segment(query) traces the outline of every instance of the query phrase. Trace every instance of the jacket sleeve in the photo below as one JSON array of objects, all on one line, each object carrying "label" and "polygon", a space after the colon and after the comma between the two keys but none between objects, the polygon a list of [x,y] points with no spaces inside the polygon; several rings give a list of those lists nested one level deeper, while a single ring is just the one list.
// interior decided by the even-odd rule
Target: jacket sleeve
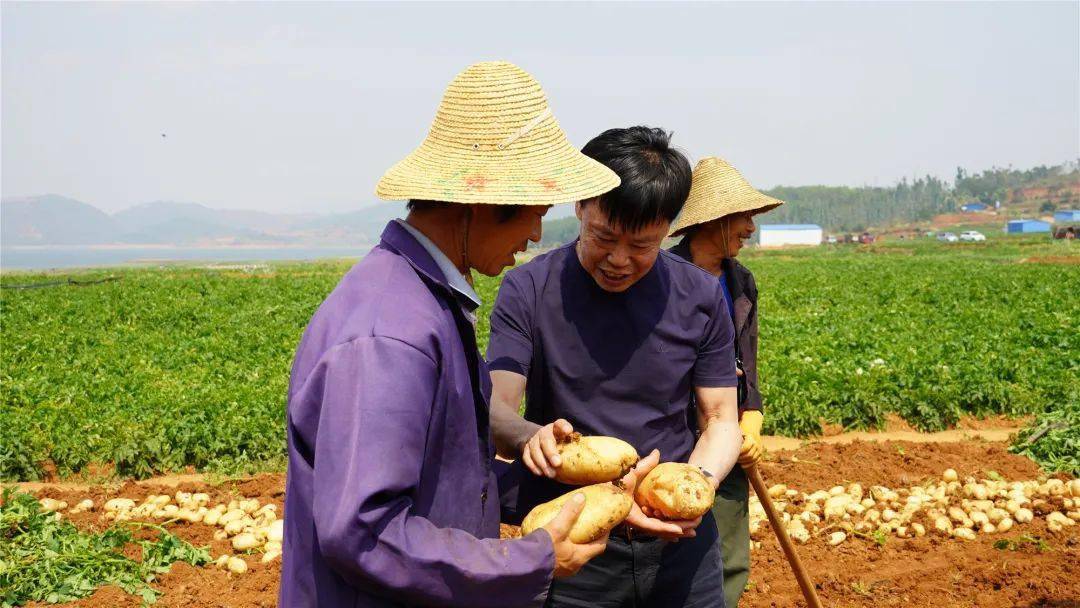
[{"label": "jacket sleeve", "polygon": [[543,530],[519,540],[479,539],[462,530],[437,527],[428,519],[412,514],[413,497],[419,483],[439,368],[430,357],[409,344],[390,338],[366,337],[333,348],[320,363],[320,377],[306,388],[320,392],[321,402],[314,452],[313,515],[320,551],[329,564],[348,584],[411,603],[436,606],[491,607],[531,605],[546,595],[554,564],[551,539]]},{"label": "jacket sleeve", "polygon": [[746,383],[746,397],[739,407],[740,411],[751,410],[763,410],[762,398],[759,385],[759,379],[757,362],[759,327],[757,295],[756,285],[752,275],[748,275],[748,291],[752,294],[752,308],[745,329],[739,337],[740,354],[743,365]]}]

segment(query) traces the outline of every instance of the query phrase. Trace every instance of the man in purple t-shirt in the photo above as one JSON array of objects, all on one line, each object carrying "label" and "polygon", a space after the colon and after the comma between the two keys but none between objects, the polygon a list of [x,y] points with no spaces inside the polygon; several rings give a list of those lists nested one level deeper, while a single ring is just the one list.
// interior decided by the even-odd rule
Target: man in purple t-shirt
[{"label": "man in purple t-shirt", "polygon": [[[555,442],[571,432],[618,437],[632,444],[642,456],[658,449],[662,461],[688,462],[700,466],[716,485],[734,465],[740,449],[732,323],[719,283],[707,272],[660,248],[662,241],[690,191],[691,169],[684,155],[669,147],[669,136],[663,130],[637,127],[608,130],[588,143],[582,152],[618,173],[622,185],[607,194],[577,203],[580,238],[507,273],[491,316],[491,335],[487,356],[492,374],[491,423],[499,455],[518,460],[521,479],[513,500],[519,516],[538,503],[568,489],[551,480],[560,464]],[[723,606],[722,571],[717,529],[711,514],[693,521],[661,521],[635,507],[625,524],[612,532],[606,552],[585,566],[576,576],[553,582],[547,606]],[[697,439],[688,421],[692,396],[702,434]],[[525,417],[517,415],[522,395],[526,396]]]}]

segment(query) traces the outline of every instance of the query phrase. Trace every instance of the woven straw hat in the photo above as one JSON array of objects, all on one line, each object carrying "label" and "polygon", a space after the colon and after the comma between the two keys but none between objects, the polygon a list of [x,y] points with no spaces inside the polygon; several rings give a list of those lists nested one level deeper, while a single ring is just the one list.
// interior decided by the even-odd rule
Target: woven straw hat
[{"label": "woven straw hat", "polygon": [[413,199],[475,204],[551,205],[596,197],[617,187],[621,181],[613,171],[582,154],[570,144],[551,112],[541,86],[532,76],[515,65],[505,62],[483,62],[471,65],[455,77],[447,87],[427,137],[419,147],[383,175],[375,189],[378,197],[389,200]]},{"label": "woven straw hat", "polygon": [[753,188],[747,180],[733,167],[723,159],[716,157],[707,157],[700,160],[693,172],[690,194],[672,230],[671,236],[677,236],[693,226],[705,223],[735,213],[744,212],[763,213],[784,204],[784,202],[766,195]]}]

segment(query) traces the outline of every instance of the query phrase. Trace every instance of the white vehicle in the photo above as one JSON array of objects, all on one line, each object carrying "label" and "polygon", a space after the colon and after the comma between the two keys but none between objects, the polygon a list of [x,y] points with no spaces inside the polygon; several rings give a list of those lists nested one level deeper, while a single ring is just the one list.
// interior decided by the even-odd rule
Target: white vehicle
[{"label": "white vehicle", "polygon": [[956,242],[959,240],[955,233],[949,232],[940,233],[937,237],[938,241],[952,242]]},{"label": "white vehicle", "polygon": [[960,234],[959,239],[961,241],[970,242],[974,242],[985,241],[986,237],[981,233],[977,231],[965,231]]}]

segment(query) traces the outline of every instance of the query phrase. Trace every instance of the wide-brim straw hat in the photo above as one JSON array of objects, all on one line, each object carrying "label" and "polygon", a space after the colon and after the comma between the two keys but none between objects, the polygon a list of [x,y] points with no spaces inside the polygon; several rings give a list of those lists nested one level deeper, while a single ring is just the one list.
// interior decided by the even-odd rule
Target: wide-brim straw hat
[{"label": "wide-brim straw hat", "polygon": [[706,157],[699,161],[693,172],[691,189],[687,200],[671,232],[671,236],[677,236],[694,226],[706,223],[730,214],[742,212],[763,213],[784,204],[781,200],[765,195],[757,190],[732,166],[726,161],[717,157]]},{"label": "wide-brim straw hat", "polygon": [[496,61],[473,64],[456,76],[446,89],[427,137],[419,147],[383,175],[376,188],[377,196],[389,200],[423,200],[475,204],[547,205],[589,199],[610,191],[619,185],[620,179],[613,171],[581,153],[571,145],[549,109],[546,96],[539,83],[528,73],[511,63]]}]

